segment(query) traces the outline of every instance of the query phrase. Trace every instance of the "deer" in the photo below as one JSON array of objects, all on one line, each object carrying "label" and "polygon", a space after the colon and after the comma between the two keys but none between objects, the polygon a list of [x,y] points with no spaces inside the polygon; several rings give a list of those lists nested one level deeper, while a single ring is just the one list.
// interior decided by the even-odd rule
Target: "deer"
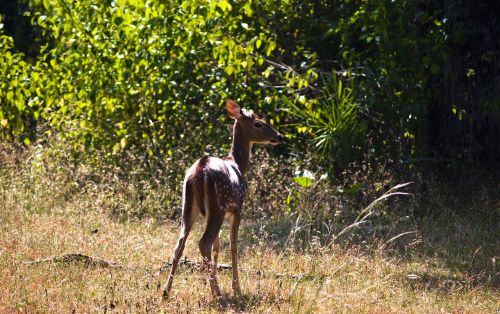
[{"label": "deer", "polygon": [[232,277],[232,288],[235,296],[241,295],[241,291],[238,270],[237,248],[238,244],[238,232],[242,215],[242,208],[245,195],[245,186],[244,179],[249,167],[252,144],[269,144],[274,145],[284,142],[284,137],[268,123],[251,111],[243,110],[234,100],[228,99],[226,103],[226,108],[230,118],[234,119],[232,135],[232,146],[228,156],[224,158],[205,156],[197,160],[186,172],[183,183],[181,228],[179,238],[176,245],[170,271],[167,282],[164,287],[162,296],[163,300],[168,300],[172,286],[175,272],[185,247],[186,241],[194,223],[201,214],[206,220],[205,230],[199,242],[199,249],[202,256],[202,270],[207,272],[212,295],[217,300],[223,300],[216,275],[218,254],[220,250],[220,243],[219,236],[224,220],[229,222]]}]

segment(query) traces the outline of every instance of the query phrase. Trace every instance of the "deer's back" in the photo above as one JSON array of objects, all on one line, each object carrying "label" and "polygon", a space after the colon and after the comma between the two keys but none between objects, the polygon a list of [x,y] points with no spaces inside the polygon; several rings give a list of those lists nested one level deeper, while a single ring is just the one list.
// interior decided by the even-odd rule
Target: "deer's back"
[{"label": "deer's back", "polygon": [[243,201],[245,194],[244,181],[236,163],[231,159],[222,159],[214,157],[204,156],[194,163],[188,170],[185,177],[185,192],[188,184],[194,187],[192,190],[198,195],[199,202],[201,206],[201,212],[204,216],[210,204],[217,204],[218,209],[222,210],[225,214],[230,213],[234,210],[239,210],[242,206]]}]

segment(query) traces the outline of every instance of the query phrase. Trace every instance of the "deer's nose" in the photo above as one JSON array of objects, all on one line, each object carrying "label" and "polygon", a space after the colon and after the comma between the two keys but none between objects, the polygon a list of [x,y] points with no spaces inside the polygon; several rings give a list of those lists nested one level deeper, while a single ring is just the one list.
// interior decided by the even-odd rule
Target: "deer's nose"
[{"label": "deer's nose", "polygon": [[285,143],[285,139],[283,135],[282,134],[278,134],[278,137],[279,141],[283,143],[284,141]]}]

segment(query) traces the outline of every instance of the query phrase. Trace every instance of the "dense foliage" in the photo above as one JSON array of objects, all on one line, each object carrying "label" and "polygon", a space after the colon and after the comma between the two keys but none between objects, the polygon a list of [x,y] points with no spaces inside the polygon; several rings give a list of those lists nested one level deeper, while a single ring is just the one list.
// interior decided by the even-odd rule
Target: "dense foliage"
[{"label": "dense foliage", "polygon": [[341,172],[349,163],[364,157],[368,159],[382,157],[399,161],[436,160],[470,162],[493,166],[500,160],[500,85],[499,78],[500,19],[494,2],[474,3],[462,0],[436,2],[420,0],[398,1],[367,0],[317,1],[201,1],[116,0],[98,1],[27,0],[6,2],[1,8],[0,41],[0,135],[27,143],[59,136],[77,152],[88,154],[88,150],[103,149],[111,155],[136,147],[149,155],[165,156],[181,146],[187,155],[204,149],[207,143],[220,147],[229,143],[223,101],[229,97],[270,116],[272,124],[288,125],[288,137],[301,148],[306,147],[315,161],[331,174]]}]

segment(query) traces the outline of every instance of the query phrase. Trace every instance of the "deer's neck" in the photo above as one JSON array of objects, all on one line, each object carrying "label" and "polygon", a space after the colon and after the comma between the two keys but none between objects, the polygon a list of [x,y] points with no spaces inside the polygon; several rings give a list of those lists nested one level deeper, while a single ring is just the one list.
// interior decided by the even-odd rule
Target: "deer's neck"
[{"label": "deer's neck", "polygon": [[231,149],[228,157],[232,157],[236,163],[242,175],[245,175],[248,169],[249,165],[252,144],[244,135],[238,122],[236,121],[233,127],[233,140]]}]

